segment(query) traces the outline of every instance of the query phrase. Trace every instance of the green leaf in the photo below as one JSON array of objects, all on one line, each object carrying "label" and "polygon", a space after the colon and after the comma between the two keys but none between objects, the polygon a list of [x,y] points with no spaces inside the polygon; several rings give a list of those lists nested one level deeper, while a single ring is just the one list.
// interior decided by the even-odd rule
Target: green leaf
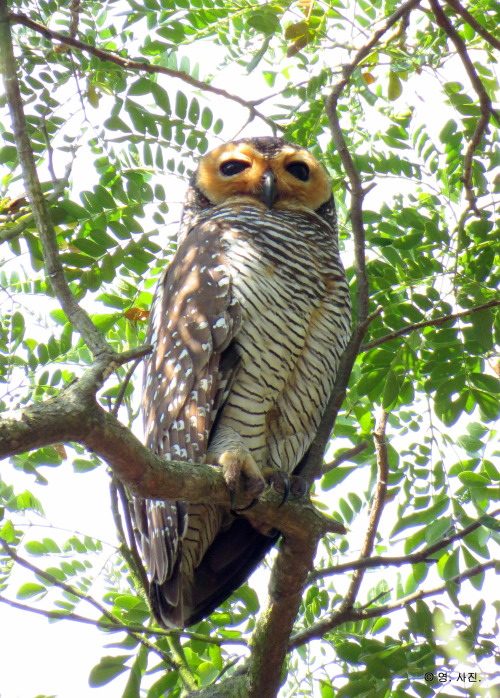
[{"label": "green leaf", "polygon": [[176,97],[176,101],[175,112],[177,116],[181,119],[185,119],[187,111],[187,107],[188,103],[185,94],[178,90]]},{"label": "green leaf", "polygon": [[470,488],[483,487],[491,484],[490,479],[483,475],[470,471],[462,471],[458,476],[463,484]]},{"label": "green leaf", "polygon": [[43,586],[39,584],[33,583],[24,583],[18,590],[16,594],[16,598],[22,600],[30,598],[37,596],[45,595],[47,593],[47,589]]},{"label": "green leaf", "polygon": [[398,399],[399,391],[399,382],[397,377],[393,370],[389,370],[386,381],[384,389],[382,401],[382,405],[383,409],[390,411],[396,404]]},{"label": "green leaf", "polygon": [[125,663],[130,657],[129,655],[115,657],[109,656],[102,657],[98,664],[91,670],[89,677],[89,685],[93,688],[105,685],[111,681],[122,673],[127,670]]}]

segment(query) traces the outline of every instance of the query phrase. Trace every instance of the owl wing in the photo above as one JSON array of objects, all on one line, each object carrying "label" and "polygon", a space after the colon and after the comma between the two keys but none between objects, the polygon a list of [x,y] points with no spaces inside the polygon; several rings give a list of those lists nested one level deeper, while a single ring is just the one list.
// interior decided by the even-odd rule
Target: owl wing
[{"label": "owl wing", "polygon": [[[147,341],[155,346],[145,366],[143,406],[147,447],[167,459],[201,462],[206,454],[210,431],[237,367],[238,359],[220,361],[237,332],[241,318],[239,306],[231,295],[231,278],[221,260],[220,233],[217,223],[206,221],[193,227],[182,242],[158,285],[150,314]],[[154,613],[167,625],[183,625],[181,560],[183,545],[191,557],[190,566],[196,566],[220,526],[220,509],[210,505],[189,505],[171,500],[163,501],[135,499],[133,513],[140,536],[140,542],[151,579],[151,598]]]}]

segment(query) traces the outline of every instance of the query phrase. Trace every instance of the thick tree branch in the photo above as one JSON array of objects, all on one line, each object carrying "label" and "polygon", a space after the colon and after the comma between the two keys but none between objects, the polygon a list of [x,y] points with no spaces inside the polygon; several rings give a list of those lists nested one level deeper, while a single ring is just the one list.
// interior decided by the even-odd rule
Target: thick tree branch
[{"label": "thick tree branch", "polygon": [[[131,493],[144,498],[159,499],[180,499],[191,502],[211,502],[231,507],[228,489],[219,467],[206,465],[194,465],[183,462],[166,461],[155,455],[112,415],[97,404],[94,395],[102,383],[106,367],[99,365],[89,370],[78,380],[52,399],[33,404],[0,420],[0,458],[57,443],[75,441],[95,452],[105,460]],[[320,514],[306,500],[290,501],[278,508],[282,496],[271,492],[244,514],[251,520],[263,522],[299,539],[312,535],[323,535],[327,532],[344,533],[345,529],[342,524]],[[241,493],[238,509],[249,503],[249,496]]]},{"label": "thick tree branch", "polygon": [[480,212],[477,206],[477,201],[472,182],[472,164],[475,151],[487,129],[492,109],[491,101],[483,84],[468,54],[467,47],[464,41],[453,26],[437,0],[429,0],[430,4],[438,25],[442,28],[453,43],[460,58],[474,90],[478,97],[480,105],[480,116],[477,122],[474,133],[469,143],[465,154],[463,179],[466,197],[470,208],[476,215],[481,216]]},{"label": "thick tree branch", "polygon": [[368,609],[343,608],[318,622],[306,629],[295,634],[290,640],[289,651],[307,643],[314,639],[321,638],[328,632],[348,622],[354,622],[387,615],[414,603],[418,600],[438,595],[447,591],[448,584],[458,584],[487,570],[495,568],[500,562],[496,560],[492,560],[485,563],[481,563],[450,579],[444,584],[435,588],[416,592],[393,603]]},{"label": "thick tree branch", "polygon": [[375,347],[398,337],[429,326],[440,326],[451,320],[468,316],[468,315],[491,308],[500,306],[500,299],[498,300],[492,300],[486,303],[467,310],[419,323],[407,326],[366,344],[361,347],[361,352],[365,352]]},{"label": "thick tree branch", "polygon": [[277,123],[257,110],[253,102],[202,81],[198,80],[187,73],[162,66],[149,63],[145,58],[132,59],[124,58],[115,53],[101,49],[69,36],[50,29],[39,23],[34,21],[22,14],[10,13],[11,24],[20,24],[29,28],[51,41],[57,41],[90,54],[104,62],[110,62],[126,70],[133,71],[140,71],[150,74],[162,74],[172,78],[178,79],[193,87],[205,92],[211,93],[237,103],[249,111],[251,119],[258,118],[271,127],[273,134],[282,129]]},{"label": "thick tree branch", "polygon": [[251,641],[252,656],[249,664],[247,682],[249,698],[274,698],[278,693],[281,680],[283,664],[288,650],[289,640],[302,598],[308,572],[312,567],[319,537],[310,537],[299,540],[284,535],[281,541],[279,553],[272,570],[267,608],[261,613]]}]

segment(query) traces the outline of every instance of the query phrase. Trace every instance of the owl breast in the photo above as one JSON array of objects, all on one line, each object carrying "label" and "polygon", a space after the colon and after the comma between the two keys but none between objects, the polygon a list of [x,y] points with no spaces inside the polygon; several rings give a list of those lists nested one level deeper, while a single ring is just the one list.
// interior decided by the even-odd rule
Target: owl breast
[{"label": "owl breast", "polygon": [[347,281],[339,259],[335,231],[319,216],[311,212],[259,209],[254,206],[222,207],[211,211],[211,219],[222,224],[221,239],[222,261],[231,279],[231,292],[241,307],[242,323],[235,342],[240,364],[209,449],[217,453],[242,440],[260,467],[271,466],[291,473],[311,443],[335,379],[335,370],[349,334],[350,309],[345,300],[348,296]]}]

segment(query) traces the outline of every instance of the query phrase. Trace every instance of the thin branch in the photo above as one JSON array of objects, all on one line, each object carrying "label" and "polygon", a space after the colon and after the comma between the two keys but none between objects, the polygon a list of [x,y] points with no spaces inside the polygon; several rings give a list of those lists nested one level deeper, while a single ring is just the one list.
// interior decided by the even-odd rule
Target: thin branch
[{"label": "thin branch", "polygon": [[[0,243],[19,237],[26,229],[34,223],[34,217],[32,213],[22,213],[22,219],[20,223],[11,226],[3,225],[0,229]],[[47,204],[51,205],[57,201],[69,185],[69,179],[74,159],[74,152],[73,156],[65,171],[64,175],[61,179],[54,181],[55,187],[53,192],[45,197]]]},{"label": "thin branch", "polygon": [[433,12],[437,23],[444,31],[453,43],[465,69],[474,90],[478,97],[480,105],[480,116],[477,122],[474,133],[468,145],[464,159],[464,166],[463,179],[466,198],[470,208],[477,216],[481,216],[472,184],[472,164],[475,151],[487,129],[492,111],[491,101],[483,84],[467,52],[467,46],[446,15],[437,0],[429,0]]},{"label": "thin branch", "polygon": [[151,74],[162,74],[182,81],[189,85],[202,91],[211,93],[237,103],[247,109],[250,113],[251,118],[258,118],[270,126],[274,133],[282,128],[274,121],[264,115],[256,109],[252,102],[230,93],[223,89],[198,80],[187,73],[151,63],[142,58],[136,59],[124,58],[113,52],[103,50],[72,37],[50,29],[41,24],[30,19],[22,14],[10,13],[11,23],[25,26],[42,35],[50,41],[57,41],[90,54],[104,62],[108,61],[129,71],[141,71]]},{"label": "thin branch", "polygon": [[500,306],[500,300],[492,300],[487,303],[467,310],[444,316],[438,318],[407,326],[366,344],[361,347],[361,352],[365,352],[375,347],[398,337],[429,326],[440,326],[451,320],[459,318],[491,308]]},{"label": "thin branch", "polygon": [[104,630],[115,632],[124,632],[163,637],[170,637],[174,635],[222,647],[226,645],[236,645],[247,646],[248,642],[243,638],[234,638],[214,637],[200,633],[185,631],[168,631],[157,627],[153,628],[140,625],[130,625],[111,623],[102,620],[89,618],[78,614],[65,612],[58,610],[49,610],[41,609],[17,602],[0,595],[0,602],[19,610],[39,615],[47,618],[50,620],[66,620],[94,626]]},{"label": "thin branch", "polygon": [[[364,543],[360,554],[360,558],[367,558],[371,556],[375,542],[377,530],[386,500],[389,470],[386,429],[389,413],[382,409],[376,428],[373,433],[377,458],[377,483],[374,501],[372,507]],[[361,567],[355,570],[348,590],[342,604],[342,609],[352,607],[356,598],[363,579],[365,570]]]},{"label": "thin branch", "polygon": [[458,585],[462,582],[497,566],[500,562],[496,559],[480,564],[450,579],[444,584],[433,589],[422,590],[392,603],[370,609],[360,610],[353,608],[343,608],[304,630],[297,632],[291,639],[289,647],[290,651],[307,643],[314,639],[322,638],[328,632],[348,622],[354,622],[379,617],[390,614],[422,599],[441,594],[447,591],[448,585],[453,584]]},{"label": "thin branch", "polygon": [[467,10],[456,0],[446,0],[447,4],[458,14],[481,36],[493,47],[500,51],[500,41],[487,30],[475,19],[471,13]]},{"label": "thin branch", "polygon": [[168,639],[168,643],[172,653],[176,659],[179,675],[186,690],[197,690],[198,685],[193,672],[188,662],[183,648],[177,635],[171,635]]},{"label": "thin branch", "polygon": [[23,104],[16,72],[16,67],[10,30],[7,0],[0,0],[0,71],[3,75],[6,95],[10,111],[19,160],[22,168],[26,192],[39,234],[48,278],[57,297],[69,321],[81,335],[91,351],[95,356],[115,354],[113,350],[87,314],[78,304],[67,282],[60,259],[56,234],[39,181],[23,108]]},{"label": "thin branch", "polygon": [[368,190],[363,190],[360,176],[349,152],[341,128],[337,108],[340,95],[349,82],[355,70],[361,61],[366,58],[382,37],[397,21],[406,16],[419,4],[420,0],[407,0],[387,19],[380,29],[375,32],[370,40],[357,51],[352,62],[342,68],[342,78],[334,87],[326,102],[326,113],[329,120],[332,137],[350,182],[351,202],[351,221],[354,239],[354,248],[355,256],[354,265],[357,281],[357,316],[358,322],[364,322],[368,316],[369,310],[369,293],[365,259],[365,236],[362,212],[362,202]]},{"label": "thin branch", "polygon": [[0,537],[0,545],[9,557],[21,566],[47,581],[52,585],[57,586],[73,596],[85,601],[94,607],[110,621],[120,626],[119,620],[114,616],[104,607],[91,596],[81,592],[76,588],[69,585],[59,580],[52,575],[34,565],[18,555],[8,544],[4,539]]},{"label": "thin branch", "polygon": [[129,368],[123,380],[118,394],[116,398],[115,403],[111,412],[116,417],[118,416],[118,412],[122,402],[128,385],[131,379],[133,374],[138,366],[141,362],[143,357],[139,356]]},{"label": "thin branch", "polygon": [[362,323],[357,323],[353,329],[349,343],[341,358],[337,372],[335,384],[310,448],[308,458],[302,474],[310,482],[318,478],[321,474],[323,466],[324,454],[334,426],[336,418],[344,400],[352,369],[360,350],[361,344],[369,325],[381,312],[383,308],[379,307]]},{"label": "thin branch", "polygon": [[[400,567],[408,564],[429,563],[435,563],[439,561],[431,557],[437,552],[449,546],[454,542],[461,540],[478,528],[483,525],[482,521],[478,520],[460,531],[445,537],[418,552],[403,556],[382,556],[362,557],[357,560],[340,564],[322,569],[313,570],[308,577],[308,583],[312,583],[317,580],[329,576],[339,575],[357,569],[365,569],[381,567]],[[496,517],[500,514],[500,510],[496,510],[489,515],[492,517]]]},{"label": "thin branch", "polygon": [[342,453],[336,458],[323,466],[323,474],[329,472],[339,466],[344,462],[352,459],[356,456],[363,452],[368,448],[369,444],[365,441],[346,451]]},{"label": "thin branch", "polygon": [[174,669],[178,669],[177,664],[170,658],[168,654],[135,632],[128,630],[126,626],[110,612],[90,595],[82,593],[78,589],[67,584],[59,580],[49,573],[33,565],[13,551],[6,541],[0,537],[0,545],[4,550],[7,555],[21,566],[29,570],[49,583],[62,589],[68,593],[88,603],[94,607],[103,615],[108,619],[115,630],[123,631],[135,639],[157,655]]}]

